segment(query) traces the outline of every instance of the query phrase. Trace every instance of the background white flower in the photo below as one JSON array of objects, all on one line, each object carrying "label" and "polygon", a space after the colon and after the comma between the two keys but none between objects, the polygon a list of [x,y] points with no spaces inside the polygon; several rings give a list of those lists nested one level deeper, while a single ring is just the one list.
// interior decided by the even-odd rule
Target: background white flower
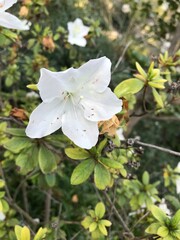
[{"label": "background white flower", "polygon": [[123,134],[123,128],[119,128],[116,132],[117,136],[119,137],[120,141],[124,141],[125,139],[125,138]]},{"label": "background white flower", "polygon": [[91,60],[86,63],[77,69],[71,68],[65,71],[59,72],[52,72],[46,69],[41,69],[41,74],[39,82],[37,85],[40,92],[40,95],[43,101],[33,112],[30,117],[30,121],[26,130],[26,134],[31,138],[40,138],[48,135],[56,131],[61,127],[64,134],[72,140],[78,146],[89,149],[97,143],[99,134],[98,125],[98,121],[102,121],[110,119],[115,114],[122,110],[122,101],[116,97],[114,93],[108,87],[111,76],[110,67],[111,69],[111,63],[109,59],[103,56],[102,58]]},{"label": "background white flower", "polygon": [[82,47],[86,46],[87,42],[85,38],[83,37],[86,36],[88,33],[90,28],[84,25],[81,19],[79,18],[75,18],[77,19],[73,22],[68,22],[68,32],[69,30],[68,38],[68,42],[73,45],[74,44],[75,44]]},{"label": "background white flower", "polygon": [[122,7],[122,12],[127,13],[131,12],[131,9],[129,4],[123,4]]},{"label": "background white flower", "polygon": [[0,221],[4,221],[6,217],[4,213],[0,211]]},{"label": "background white flower", "polygon": [[16,0],[0,0],[0,26],[1,26],[12,29],[24,30],[28,30],[29,28],[29,26],[24,22],[20,20],[15,16],[9,13],[5,12],[8,9],[14,4],[18,1]]},{"label": "background white flower", "polygon": [[160,205],[159,203],[159,208],[164,211],[167,215],[171,215],[171,212],[168,208],[166,202],[164,198],[162,198]]},{"label": "background white flower", "polygon": [[[180,175],[179,175],[176,180],[176,190],[177,194],[180,194]],[[176,172],[180,174],[180,162],[179,162],[176,169]]]}]

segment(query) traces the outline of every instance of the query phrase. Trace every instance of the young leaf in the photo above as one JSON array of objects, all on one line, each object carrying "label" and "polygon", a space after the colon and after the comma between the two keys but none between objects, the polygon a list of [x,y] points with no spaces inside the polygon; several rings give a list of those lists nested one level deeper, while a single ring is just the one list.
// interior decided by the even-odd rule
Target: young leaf
[{"label": "young leaf", "polygon": [[121,96],[125,96],[129,94],[134,94],[138,92],[143,88],[144,84],[144,82],[138,79],[134,78],[129,78],[131,79],[128,79],[122,82],[118,85],[117,86],[114,91],[114,92],[118,98],[123,97]]},{"label": "young leaf", "polygon": [[104,216],[105,212],[105,207],[103,203],[101,202],[100,202],[96,205],[95,210],[95,212],[96,216],[100,219]]},{"label": "young leaf", "polygon": [[96,230],[97,226],[98,226],[96,222],[92,222],[94,223],[91,223],[89,227],[89,231],[92,232]]},{"label": "young leaf", "polygon": [[105,166],[116,169],[120,169],[123,168],[123,165],[117,161],[107,158],[100,158],[100,162],[102,162]]},{"label": "young leaf", "polygon": [[[172,219],[172,222],[173,226],[177,227],[176,226],[180,223],[180,210],[178,210],[175,214]],[[179,230],[180,230],[180,229],[179,228]]]},{"label": "young leaf", "polygon": [[38,159],[39,164],[41,171],[45,174],[53,172],[57,167],[56,158],[55,156],[50,150],[43,146],[41,146],[39,150]]},{"label": "young leaf", "polygon": [[161,224],[157,222],[156,223],[152,223],[148,228],[146,228],[145,232],[148,233],[152,234],[156,234],[158,229],[161,227]]},{"label": "young leaf", "polygon": [[91,157],[90,156],[89,152],[83,149],[79,148],[66,148],[65,151],[66,155],[70,158],[76,160],[83,160],[89,158],[87,157]]},{"label": "young leaf", "polygon": [[169,233],[169,231],[167,227],[166,226],[162,226],[158,229],[157,234],[158,235],[162,237],[166,237]]},{"label": "young leaf", "polygon": [[29,229],[25,226],[24,226],[21,231],[21,240],[30,240],[30,233]]},{"label": "young leaf", "polygon": [[39,229],[34,238],[34,240],[43,240],[45,237],[47,232],[47,228],[41,228],[43,227],[39,228]]},{"label": "young leaf", "polygon": [[155,100],[161,108],[164,108],[164,104],[161,97],[158,92],[157,92],[155,88],[152,88],[152,92],[155,99]]},{"label": "young leaf", "polygon": [[145,171],[142,176],[142,181],[144,185],[148,185],[149,183],[149,173],[146,171]]},{"label": "young leaf", "polygon": [[99,224],[98,222],[98,227],[102,234],[106,236],[108,235],[107,231],[105,226],[100,222]]},{"label": "young leaf", "polygon": [[147,77],[147,75],[143,68],[142,68],[138,62],[136,62],[136,67],[139,73],[145,78]]},{"label": "young leaf", "polygon": [[164,221],[168,218],[167,217],[164,211],[163,211],[159,208],[157,206],[153,205],[152,207],[151,205],[151,211],[153,215],[159,222],[164,223],[166,222]]},{"label": "young leaf", "polygon": [[17,240],[21,240],[21,235],[22,227],[18,225],[16,225],[15,228],[15,232],[17,239]]},{"label": "young leaf", "polygon": [[99,221],[103,224],[103,225],[108,227],[112,225],[112,223],[108,220],[103,219]]},{"label": "young leaf", "polygon": [[73,185],[77,185],[82,183],[86,181],[92,173],[94,169],[95,165],[95,163],[93,159],[87,159],[89,160],[85,160],[80,163],[74,170],[71,177],[71,184]]},{"label": "young leaf", "polygon": [[164,89],[165,87],[163,83],[152,82],[148,82],[148,86],[149,85],[152,87],[160,89]]},{"label": "young leaf", "polygon": [[103,190],[110,184],[111,180],[111,176],[109,172],[103,165],[99,164],[98,163],[95,167],[94,176],[95,185],[96,185],[98,189]]},{"label": "young leaf", "polygon": [[86,229],[88,229],[91,224],[92,222],[93,224],[93,219],[89,216],[85,217],[84,219],[81,223],[82,226]]}]

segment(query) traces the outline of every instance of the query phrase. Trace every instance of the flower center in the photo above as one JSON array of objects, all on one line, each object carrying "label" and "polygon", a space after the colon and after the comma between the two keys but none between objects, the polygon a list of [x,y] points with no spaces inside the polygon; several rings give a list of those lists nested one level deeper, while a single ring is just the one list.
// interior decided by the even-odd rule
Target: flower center
[{"label": "flower center", "polygon": [[5,4],[5,0],[0,0],[0,8],[2,8]]}]

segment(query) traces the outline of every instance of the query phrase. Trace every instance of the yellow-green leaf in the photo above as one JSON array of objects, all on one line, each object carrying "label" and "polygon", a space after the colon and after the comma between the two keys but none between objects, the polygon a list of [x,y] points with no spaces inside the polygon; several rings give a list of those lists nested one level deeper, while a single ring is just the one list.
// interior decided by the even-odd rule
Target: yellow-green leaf
[{"label": "yellow-green leaf", "polygon": [[99,224],[98,222],[98,227],[102,234],[106,236],[108,235],[107,231],[105,226],[100,222]]},{"label": "yellow-green leaf", "polygon": [[71,177],[71,184],[73,185],[77,185],[82,183],[86,181],[92,173],[94,169],[95,165],[95,163],[93,159],[87,159],[89,160],[85,160],[80,163],[74,170]]},{"label": "yellow-green leaf", "polygon": [[139,73],[145,78],[147,77],[147,75],[143,68],[142,68],[138,62],[136,62],[136,67]]},{"label": "yellow-green leaf", "polygon": [[104,190],[109,184],[110,186],[111,180],[111,176],[108,170],[101,164],[97,164],[95,167],[94,175],[94,179],[96,187],[101,190]]},{"label": "yellow-green leaf", "polygon": [[28,84],[26,87],[32,90],[33,90],[37,91],[38,89],[37,84]]},{"label": "yellow-green leaf", "polygon": [[30,240],[30,233],[29,229],[25,226],[24,226],[21,231],[21,240]]},{"label": "yellow-green leaf", "polygon": [[151,211],[154,217],[161,223],[165,223],[165,222],[167,218],[167,217],[164,211],[157,207],[158,206],[153,205],[152,207],[151,205]]},{"label": "yellow-green leaf", "polygon": [[21,233],[22,227],[18,225],[16,225],[15,228],[15,234],[17,238],[17,240],[21,240]]},{"label": "yellow-green leaf", "polygon": [[109,158],[101,158],[100,161],[101,162],[106,166],[112,168],[116,169],[120,169],[123,168],[123,165],[117,161],[114,160]]},{"label": "yellow-green leaf", "polygon": [[85,218],[81,223],[82,226],[86,229],[90,228],[89,227],[93,222],[93,221],[92,217],[89,216],[85,217]]},{"label": "yellow-green leaf", "polygon": [[149,84],[147,85],[151,85],[149,86],[160,89],[164,89],[165,88],[164,83],[159,83],[151,81],[147,83]]},{"label": "yellow-green leaf", "polygon": [[164,104],[162,98],[158,92],[157,92],[155,88],[152,88],[152,92],[155,99],[155,100],[161,108],[164,108]]},{"label": "yellow-green leaf", "polygon": [[157,231],[157,235],[161,236],[162,237],[166,237],[169,233],[169,231],[167,227],[165,226],[161,226]]},{"label": "yellow-green leaf", "polygon": [[138,92],[143,88],[144,84],[144,82],[136,78],[132,78],[128,79],[124,81],[117,85],[117,86],[114,91],[114,92],[118,98],[123,97],[121,96],[125,96],[129,94],[134,94]]},{"label": "yellow-green leaf", "polygon": [[34,238],[34,240],[43,240],[45,237],[47,232],[47,228],[41,228],[43,227],[39,228],[39,229]]},{"label": "yellow-green leaf", "polygon": [[70,158],[76,160],[83,160],[89,158],[87,157],[91,157],[90,156],[89,152],[83,149],[79,148],[66,148],[65,151],[66,155]]},{"label": "yellow-green leaf", "polygon": [[104,216],[105,212],[105,207],[103,203],[101,202],[100,202],[96,205],[95,210],[95,212],[96,216],[100,219]]},{"label": "yellow-green leaf", "polygon": [[96,230],[97,226],[98,226],[96,222],[92,222],[94,223],[91,223],[89,227],[89,231],[92,232]]}]

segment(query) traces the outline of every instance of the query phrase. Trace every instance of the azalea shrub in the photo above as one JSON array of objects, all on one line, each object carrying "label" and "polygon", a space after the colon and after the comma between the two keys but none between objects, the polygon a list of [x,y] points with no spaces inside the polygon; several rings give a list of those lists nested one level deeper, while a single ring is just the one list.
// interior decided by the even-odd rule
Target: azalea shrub
[{"label": "azalea shrub", "polygon": [[176,240],[180,239],[180,163],[179,131],[180,109],[179,105],[180,75],[179,22],[180,11],[178,1],[161,0],[145,1],[116,1],[62,0],[58,1],[44,0],[0,0],[0,45],[1,51],[0,64],[1,68],[0,75],[0,228],[0,240],[45,240],[123,239],[127,240],[148,239]]}]

